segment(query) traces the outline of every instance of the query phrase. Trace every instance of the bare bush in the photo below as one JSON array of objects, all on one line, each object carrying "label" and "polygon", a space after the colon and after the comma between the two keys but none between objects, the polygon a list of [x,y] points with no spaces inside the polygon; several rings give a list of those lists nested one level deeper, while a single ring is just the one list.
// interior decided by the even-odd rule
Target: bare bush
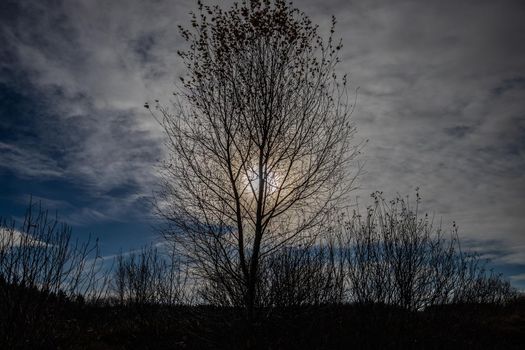
[{"label": "bare bush", "polygon": [[30,203],[21,226],[17,229],[15,221],[0,220],[0,301],[0,332],[4,333],[7,344],[15,344],[23,339],[25,332],[31,332],[33,339],[43,335],[38,332],[46,333],[45,320],[54,317],[49,311],[54,302],[70,300],[98,300],[105,296],[105,289],[107,278],[100,259],[97,241],[89,240],[83,243],[71,240],[71,229],[68,225],[59,222],[56,216],[52,218],[41,207]]},{"label": "bare bush", "polygon": [[158,304],[173,305],[189,301],[187,288],[188,275],[186,270],[180,260],[173,256],[167,257],[160,254],[157,248],[149,247],[144,247],[137,253],[133,252],[126,254],[120,254],[116,259],[116,267],[113,276],[113,289],[121,305],[129,304],[138,305]]},{"label": "bare bush", "polygon": [[280,251],[264,262],[261,270],[263,274],[261,291],[263,295],[261,299],[266,301],[267,305],[274,307],[281,307],[332,304],[342,303],[344,299],[344,273],[341,252],[332,242],[324,243],[319,242],[314,245],[288,247]]},{"label": "bare bush", "polygon": [[455,287],[451,298],[449,298],[448,302],[457,304],[461,303],[478,304],[489,304],[500,305],[505,304],[516,299],[519,294],[517,290],[511,286],[510,282],[504,279],[502,274],[496,273],[487,267],[488,264],[486,260],[482,260],[475,251],[468,253],[458,253],[456,273]]},{"label": "bare bush", "polygon": [[346,272],[350,301],[361,303],[381,303],[399,306],[411,310],[420,310],[428,306],[462,302],[490,303],[503,302],[511,298],[514,293],[508,282],[504,281],[501,276],[485,270],[485,263],[474,254],[465,253],[461,249],[455,223],[449,236],[444,234],[441,226],[435,227],[428,215],[421,216],[418,211],[420,198],[418,193],[415,206],[411,207],[408,199],[398,198],[388,202],[383,199],[380,192],[373,194],[374,205],[368,208],[364,217],[355,212],[349,220],[343,220],[343,248],[345,252]]}]

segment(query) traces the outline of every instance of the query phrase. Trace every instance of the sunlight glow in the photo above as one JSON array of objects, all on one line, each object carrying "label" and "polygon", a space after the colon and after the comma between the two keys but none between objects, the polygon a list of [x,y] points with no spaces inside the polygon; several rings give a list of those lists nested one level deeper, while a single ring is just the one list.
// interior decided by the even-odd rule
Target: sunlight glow
[{"label": "sunlight glow", "polygon": [[[256,171],[248,170],[246,176],[246,185],[248,185],[251,191],[255,194],[257,194],[259,190],[259,175]],[[270,172],[266,174],[266,193],[271,194],[277,190],[279,185],[278,176],[274,172]]]}]

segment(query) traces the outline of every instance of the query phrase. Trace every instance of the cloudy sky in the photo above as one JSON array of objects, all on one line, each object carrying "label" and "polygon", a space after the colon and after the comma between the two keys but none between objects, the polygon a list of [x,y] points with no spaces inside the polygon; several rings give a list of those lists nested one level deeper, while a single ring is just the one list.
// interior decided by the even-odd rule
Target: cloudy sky
[{"label": "cloudy sky", "polygon": [[[361,159],[365,164],[355,195],[365,204],[371,191],[382,190],[387,196],[413,194],[419,186],[425,208],[447,227],[455,220],[465,243],[493,259],[493,265],[508,276],[517,287],[525,288],[525,24],[525,3],[521,1],[388,1],[307,0],[294,2],[325,30],[333,13],[338,17],[338,32],[344,43],[341,69],[349,73],[352,89],[359,88],[354,120],[358,130],[356,141],[368,140]],[[168,0],[2,0],[0,9],[0,215],[20,219],[31,195],[72,225],[76,235],[82,238],[91,233],[101,238],[103,253],[109,255],[158,240],[154,231],[148,201],[157,186],[157,168],[164,155],[162,130],[142,106],[156,97],[167,102],[183,69],[175,53],[185,46],[177,32],[177,25],[189,23],[188,13],[195,5],[194,1]]]}]

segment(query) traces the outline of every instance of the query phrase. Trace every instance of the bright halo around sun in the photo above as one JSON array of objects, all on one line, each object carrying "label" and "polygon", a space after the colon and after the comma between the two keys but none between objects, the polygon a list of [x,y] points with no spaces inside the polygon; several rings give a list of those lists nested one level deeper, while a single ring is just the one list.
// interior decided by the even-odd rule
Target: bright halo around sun
[{"label": "bright halo around sun", "polygon": [[[248,170],[246,176],[246,184],[251,186],[249,186],[251,191],[252,190],[254,194],[258,194],[259,188],[259,176],[258,172],[252,170]],[[279,183],[277,175],[273,172],[268,172],[265,179],[266,185],[266,194],[270,194],[274,192],[278,189]]]}]

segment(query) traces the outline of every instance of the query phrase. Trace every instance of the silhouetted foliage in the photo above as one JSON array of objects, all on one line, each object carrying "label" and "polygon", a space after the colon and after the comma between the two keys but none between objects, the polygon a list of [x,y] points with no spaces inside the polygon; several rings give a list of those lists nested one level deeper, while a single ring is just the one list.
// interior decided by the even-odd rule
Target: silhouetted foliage
[{"label": "silhouetted foliage", "polygon": [[107,279],[99,259],[98,242],[89,240],[87,242],[71,241],[71,228],[55,218],[49,217],[48,212],[30,202],[23,222],[18,229],[14,221],[0,220],[0,337],[6,346],[14,347],[22,343],[28,345],[37,345],[46,340],[54,321],[54,317],[59,317],[60,307],[65,301],[74,300],[80,302],[87,300],[96,301],[104,296]]},{"label": "silhouetted foliage", "polygon": [[228,298],[234,293],[219,294],[222,289],[192,279],[191,270],[177,255],[166,255],[151,247],[118,256],[110,274],[100,266],[96,245],[71,242],[71,229],[48,216],[40,207],[30,206],[23,225],[16,229],[14,223],[1,225],[0,268],[0,345],[4,348],[174,348],[231,349],[303,348],[330,349],[352,346],[364,348],[377,347],[401,348],[490,347],[520,348],[524,340],[525,314],[523,299],[501,276],[486,270],[484,261],[475,255],[461,251],[456,227],[448,237],[425,216],[419,216],[417,208],[404,199],[385,202],[379,194],[374,194],[375,202],[362,217],[356,214],[333,223],[333,227],[308,245],[288,245],[263,261],[260,267],[261,280],[256,287],[260,302],[256,304],[257,317],[249,323]]},{"label": "silhouetted foliage", "polygon": [[125,255],[121,254],[116,258],[117,262],[113,278],[114,282],[113,288],[118,299],[120,305],[131,304],[139,305],[160,304],[172,305],[186,303],[190,302],[187,288],[188,274],[181,261],[174,256],[164,256],[160,254],[157,248],[150,247],[146,247],[141,249],[139,253],[131,252]]},{"label": "silhouetted foliage", "polygon": [[263,274],[263,291],[266,302],[265,306],[281,308],[283,307],[312,306],[331,304],[339,304],[345,302],[344,278],[345,274],[341,250],[334,246],[333,242],[312,246],[287,247],[267,260],[262,268]]},{"label": "silhouetted foliage", "polygon": [[399,197],[389,202],[385,201],[379,193],[373,193],[374,205],[367,208],[364,218],[357,211],[347,220],[341,219],[341,240],[344,251],[349,301],[361,303],[379,303],[398,306],[410,310],[420,310],[432,305],[441,305],[451,303],[505,303],[515,295],[515,290],[501,276],[486,268],[486,262],[480,259],[475,253],[462,251],[455,223],[449,235],[444,234],[441,226],[435,227],[428,214],[421,216],[419,212],[419,193],[413,206],[408,200]]}]

